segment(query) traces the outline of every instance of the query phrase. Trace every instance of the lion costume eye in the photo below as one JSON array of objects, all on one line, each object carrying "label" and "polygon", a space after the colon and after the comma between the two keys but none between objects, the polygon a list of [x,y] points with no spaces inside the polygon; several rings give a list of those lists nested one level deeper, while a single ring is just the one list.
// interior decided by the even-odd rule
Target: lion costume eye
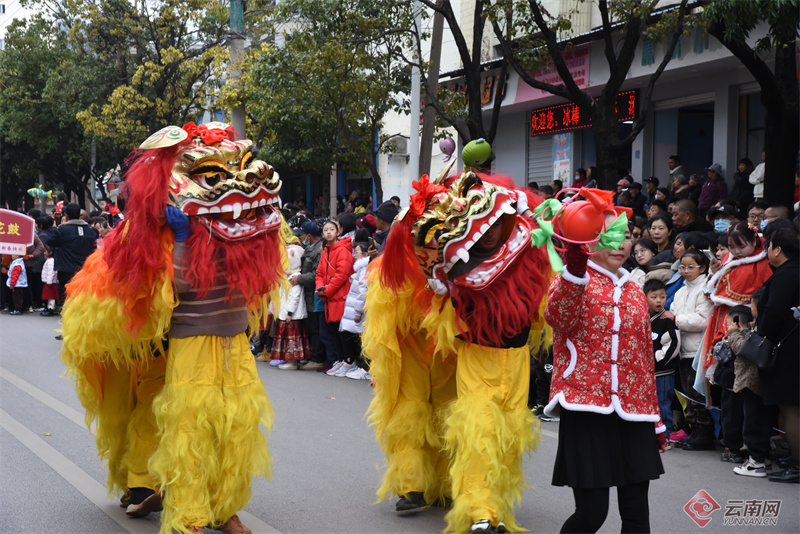
[{"label": "lion costume eye", "polygon": [[190,174],[191,178],[204,188],[209,189],[213,188],[222,181],[229,179],[233,176],[227,171],[218,167],[202,167],[195,170]]}]

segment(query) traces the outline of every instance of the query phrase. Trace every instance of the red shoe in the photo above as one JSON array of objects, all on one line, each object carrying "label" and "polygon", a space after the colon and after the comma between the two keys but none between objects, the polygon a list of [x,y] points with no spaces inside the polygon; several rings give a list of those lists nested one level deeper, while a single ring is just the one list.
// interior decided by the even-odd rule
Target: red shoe
[{"label": "red shoe", "polygon": [[689,436],[684,430],[679,430],[679,431],[669,434],[669,441],[676,442],[678,442],[686,440]]}]

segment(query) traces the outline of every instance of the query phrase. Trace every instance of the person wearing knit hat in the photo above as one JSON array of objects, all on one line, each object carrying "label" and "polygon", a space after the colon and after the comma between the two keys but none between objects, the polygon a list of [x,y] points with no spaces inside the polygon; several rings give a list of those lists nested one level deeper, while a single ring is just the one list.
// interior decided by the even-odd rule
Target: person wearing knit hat
[{"label": "person wearing knit hat", "polygon": [[395,204],[391,201],[386,201],[379,206],[375,213],[377,231],[373,237],[374,241],[379,245],[375,253],[379,253],[382,252],[391,227],[392,222],[399,212],[399,210]]},{"label": "person wearing knit hat", "polygon": [[377,209],[374,215],[379,219],[390,224],[392,222],[399,212],[399,210],[395,204],[391,201],[386,201],[381,204]]},{"label": "person wearing knit hat", "polygon": [[376,221],[376,216],[372,214],[368,214],[361,218],[357,222],[357,227],[364,228],[369,231],[370,235],[374,234],[377,230]]}]

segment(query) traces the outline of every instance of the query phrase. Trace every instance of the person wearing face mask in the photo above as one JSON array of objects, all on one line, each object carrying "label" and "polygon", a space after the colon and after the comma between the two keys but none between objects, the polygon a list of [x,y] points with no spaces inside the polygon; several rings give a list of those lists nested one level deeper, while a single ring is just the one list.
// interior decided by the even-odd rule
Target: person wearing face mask
[{"label": "person wearing face mask", "polygon": [[314,291],[315,285],[316,272],[321,256],[323,243],[319,226],[314,221],[305,221],[294,233],[299,236],[305,249],[301,258],[301,268],[300,273],[296,273],[289,277],[289,282],[293,285],[300,285],[303,289],[307,310],[306,327],[309,335],[310,353],[309,361],[299,367],[300,370],[324,370],[327,363],[326,351],[320,337],[320,316],[324,311],[323,301],[316,296]]},{"label": "person wearing face mask", "polygon": [[585,187],[587,182],[587,174],[584,168],[577,169],[572,187],[577,188]]},{"label": "person wearing face mask", "polygon": [[709,216],[713,222],[715,233],[722,235],[727,233],[730,226],[734,223],[738,222],[738,210],[733,205],[728,204],[724,204],[712,209]]}]

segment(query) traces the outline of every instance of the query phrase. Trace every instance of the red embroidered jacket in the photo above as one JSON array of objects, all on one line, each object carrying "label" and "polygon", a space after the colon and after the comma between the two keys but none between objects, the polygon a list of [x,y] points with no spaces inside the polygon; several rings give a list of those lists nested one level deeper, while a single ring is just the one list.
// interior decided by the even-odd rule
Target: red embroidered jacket
[{"label": "red embroidered jacket", "polygon": [[554,359],[549,402],[544,412],[550,416],[559,405],[574,411],[589,411],[602,414],[617,413],[623,420],[654,422],[657,434],[666,430],[660,419],[655,379],[653,348],[647,301],[639,286],[629,280],[629,273],[621,268],[615,275],[590,261],[584,278],[578,278],[566,271],[555,278],[549,290],[545,316],[554,333]]}]

